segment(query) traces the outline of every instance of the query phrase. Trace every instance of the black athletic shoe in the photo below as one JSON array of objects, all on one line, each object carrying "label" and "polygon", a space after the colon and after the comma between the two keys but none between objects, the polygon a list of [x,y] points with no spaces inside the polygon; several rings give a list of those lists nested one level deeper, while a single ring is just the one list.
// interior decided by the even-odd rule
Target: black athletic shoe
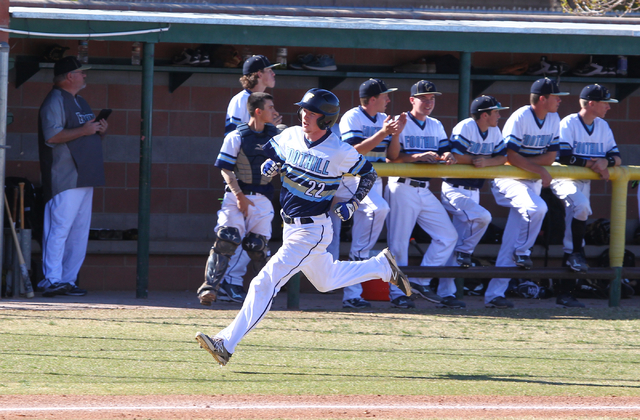
[{"label": "black athletic shoe", "polygon": [[503,297],[497,297],[485,304],[486,309],[487,308],[496,308],[501,309],[514,308],[514,304],[510,301]]},{"label": "black athletic shoe", "polygon": [[73,288],[70,283],[55,283],[57,284],[52,284],[48,287],[45,288],[42,294],[43,297],[53,297],[57,295],[64,295]]},{"label": "black athletic shoe", "polygon": [[409,298],[406,296],[401,296],[397,298],[392,300],[391,303],[392,307],[403,309],[411,309],[416,307],[414,302]]},{"label": "black athletic shoe", "polygon": [[425,299],[433,303],[440,303],[442,300],[442,298],[431,290],[430,286],[424,286],[414,282],[410,282],[411,290],[414,294],[416,294]]},{"label": "black athletic shoe", "polygon": [[529,270],[534,266],[530,257],[526,255],[517,255],[514,251],[514,255],[513,255],[516,266],[517,266],[526,270]]},{"label": "black athletic shoe", "polygon": [[343,301],[343,308],[365,309],[370,308],[372,307],[371,303],[361,298],[352,298],[354,299],[350,299]]},{"label": "black athletic shoe", "polygon": [[83,296],[87,294],[87,290],[83,289],[80,288],[75,285],[72,285],[70,289],[65,293],[64,294],[68,296]]},{"label": "black athletic shoe", "polygon": [[562,296],[558,296],[555,304],[564,308],[584,308],[587,306],[586,305],[578,301],[577,299],[570,295],[560,295]]},{"label": "black athletic shoe", "polygon": [[223,280],[217,293],[217,299],[220,301],[243,303],[246,297],[246,293],[242,286],[230,284]]},{"label": "black athletic shoe", "polygon": [[459,309],[466,308],[466,303],[451,296],[452,297],[447,297],[443,298],[441,302],[436,306],[440,308]]},{"label": "black athletic shoe", "polygon": [[567,260],[567,264],[573,271],[580,272],[588,272],[589,267],[584,257],[581,252],[574,252],[568,256]]}]

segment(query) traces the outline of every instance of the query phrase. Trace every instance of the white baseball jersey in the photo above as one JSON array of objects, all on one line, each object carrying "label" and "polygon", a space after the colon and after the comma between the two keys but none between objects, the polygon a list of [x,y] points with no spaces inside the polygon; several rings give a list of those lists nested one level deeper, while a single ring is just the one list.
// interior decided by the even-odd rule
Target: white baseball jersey
[{"label": "white baseball jersey", "polygon": [[531,156],[540,155],[550,152],[555,152],[559,151],[559,127],[560,119],[557,113],[548,113],[543,121],[538,120],[531,106],[527,105],[517,110],[508,118],[502,131],[506,147],[519,153],[524,156]]},{"label": "white baseball jersey", "polygon": [[226,134],[232,131],[241,123],[249,123],[250,117],[247,107],[247,101],[252,92],[246,89],[237,94],[230,100],[227,111],[225,122],[225,134]]},{"label": "white baseball jersey", "polygon": [[578,113],[566,116],[560,123],[560,151],[559,156],[565,156],[572,155],[586,159],[593,158],[603,158],[611,156],[620,156],[613,134],[607,122],[600,118],[596,118],[591,126],[586,125]]},{"label": "white baseball jersey", "polygon": [[264,145],[265,154],[274,161],[282,164],[282,185],[280,197],[280,202],[285,213],[291,217],[317,216],[328,212],[333,198],[339,186],[343,174],[348,173],[355,175],[365,175],[373,170],[371,164],[351,146],[343,142],[329,130],[321,139],[311,143],[306,139],[300,126],[295,126],[287,129]]},{"label": "white baseball jersey", "polygon": [[[447,135],[441,122],[435,118],[427,117],[424,122],[416,119],[411,113],[407,113],[408,116],[406,125],[399,137],[401,152],[409,155],[428,151],[432,151],[441,154],[450,150],[450,143]],[[399,177],[390,177],[389,181],[396,181]],[[420,180],[427,180],[430,178],[413,178]]]},{"label": "white baseball jersey", "polygon": [[[340,120],[339,127],[343,141],[353,146],[374,135],[383,127],[387,114],[383,113],[377,113],[375,117],[370,117],[363,108],[360,106],[351,109],[344,114]],[[366,159],[371,162],[385,162],[387,150],[389,144],[391,140],[391,136],[387,136],[384,140],[371,151],[365,155]]]},{"label": "white baseball jersey", "polygon": [[[506,147],[499,127],[490,127],[485,133],[481,132],[476,122],[473,118],[469,118],[460,122],[453,128],[450,142],[451,151],[460,155],[467,154],[474,156],[485,156],[489,157],[502,156],[506,156]],[[451,184],[477,188],[481,188],[484,183],[484,179],[444,179]]]}]

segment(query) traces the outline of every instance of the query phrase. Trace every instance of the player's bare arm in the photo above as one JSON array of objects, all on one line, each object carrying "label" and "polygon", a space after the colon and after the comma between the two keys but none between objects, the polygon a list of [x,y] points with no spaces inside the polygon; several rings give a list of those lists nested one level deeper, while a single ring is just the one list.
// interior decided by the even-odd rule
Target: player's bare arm
[{"label": "player's bare arm", "polygon": [[393,135],[390,143],[387,149],[387,159],[392,161],[398,158],[401,148],[399,140],[400,135],[406,124],[407,118],[406,113],[401,113],[395,120],[397,129]]},{"label": "player's bare arm", "polygon": [[[600,175],[603,180],[608,181],[610,176],[609,172],[608,167],[613,167],[621,165],[621,158],[617,156],[612,156],[608,158],[592,158],[586,161],[585,167],[589,168]],[[613,165],[610,164],[613,163]]]},{"label": "player's bare arm", "polygon": [[[515,166],[521,169],[540,175],[543,187],[547,187],[550,185],[552,178],[550,174],[543,166],[549,166],[555,159],[556,152],[548,152],[542,155],[527,157],[521,155],[516,151],[509,149],[507,152],[507,158],[510,165]],[[549,163],[550,156],[545,156],[550,155],[554,157]]]},{"label": "player's bare arm", "polygon": [[64,129],[46,141],[50,144],[60,144],[75,140],[81,137],[95,134],[97,132],[104,136],[108,126],[106,120],[95,121],[95,117],[94,119],[77,128],[69,129]]},{"label": "player's bare arm", "polygon": [[440,160],[440,156],[435,152],[430,151],[426,152],[413,154],[399,153],[398,158],[394,160],[394,163],[416,163],[420,162],[431,163],[436,163]]},{"label": "player's bare arm", "polygon": [[226,169],[221,169],[221,174],[227,185],[231,191],[236,197],[237,201],[237,207],[246,218],[248,215],[249,206],[253,206],[254,204],[242,191],[238,183],[234,172]]}]

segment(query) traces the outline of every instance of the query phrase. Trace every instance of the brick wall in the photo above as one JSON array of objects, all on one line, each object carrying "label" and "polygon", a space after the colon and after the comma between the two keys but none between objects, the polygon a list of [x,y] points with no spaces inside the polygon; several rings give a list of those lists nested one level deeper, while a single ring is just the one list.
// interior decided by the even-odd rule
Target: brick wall
[{"label": "brick wall", "polygon": [[[171,94],[168,89],[168,73],[155,72],[154,83],[153,144],[151,219],[151,240],[211,241],[219,200],[222,196],[222,181],[219,171],[213,165],[221,144],[227,102],[240,88],[237,75],[196,74]],[[108,136],[104,143],[107,184],[95,190],[92,226],[98,228],[127,229],[137,226],[141,73],[90,70],[87,77],[88,87],[81,92],[95,111],[108,107],[113,109]],[[8,145],[7,176],[24,176],[39,184],[39,169],[37,153],[37,116],[39,106],[51,87],[52,70],[42,70],[16,90],[14,69],[10,74],[9,109],[16,119],[8,128]],[[153,257],[151,262],[152,288],[168,288],[193,289],[199,285],[204,257],[209,251],[205,247],[201,256]],[[95,288],[113,289],[135,284],[135,256],[122,255],[118,256],[90,255],[82,272],[83,278],[91,278]],[[338,49],[334,50],[289,48],[289,61],[304,52],[333,54],[338,65],[367,66],[394,66],[425,56],[430,52]],[[636,135],[640,130],[640,95],[634,94],[619,104],[613,105],[608,118],[617,140],[624,150],[623,161],[638,155]],[[278,76],[274,93],[276,106],[288,126],[297,123],[295,103],[307,89],[319,85],[316,77]],[[436,81],[444,95],[438,98],[433,116],[441,120],[449,134],[457,119],[457,81]],[[528,102],[529,83],[497,82],[484,93],[496,96],[511,111],[503,111],[504,116]],[[495,68],[518,61],[539,61],[538,54],[477,54],[472,57],[475,68]],[[130,56],[131,43],[89,41],[89,57],[126,58]],[[409,110],[409,90],[415,79],[387,79],[387,84],[400,89],[392,94],[388,112],[394,114]],[[610,205],[610,186],[602,182],[593,182],[592,195],[594,217],[608,217]],[[343,112],[358,104],[357,88],[363,80],[347,79],[334,89],[341,102]],[[50,40],[11,40],[11,55],[40,55]],[[572,95],[564,98],[560,110],[561,117],[578,110],[578,95],[584,84],[563,84],[563,89],[569,89]],[[157,44],[155,58],[167,60],[180,52],[185,45]],[[507,216],[506,210],[495,205],[486,185],[481,199],[499,221]],[[634,190],[628,213],[630,229],[634,228],[638,217]],[[562,60],[574,65],[586,58],[581,56],[550,56],[549,60]],[[252,52],[275,58],[275,47],[252,47]],[[77,42],[60,40],[59,44],[70,47],[69,54],[75,54]],[[434,192],[439,191],[440,181],[432,182]],[[277,225],[273,237],[280,236]],[[615,92],[615,86],[602,81]]]}]

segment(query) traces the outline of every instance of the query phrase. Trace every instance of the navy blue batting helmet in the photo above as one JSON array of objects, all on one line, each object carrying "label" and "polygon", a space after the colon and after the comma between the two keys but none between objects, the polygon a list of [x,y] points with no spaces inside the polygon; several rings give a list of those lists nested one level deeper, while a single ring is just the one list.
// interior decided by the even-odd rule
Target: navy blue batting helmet
[{"label": "navy blue batting helmet", "polygon": [[[315,113],[322,114],[322,117],[318,118],[317,122],[318,126],[321,130],[326,130],[335,124],[339,117],[340,106],[338,98],[331,92],[324,89],[313,88],[306,92],[301,101],[294,104]],[[298,112],[299,118],[301,114]]]}]

